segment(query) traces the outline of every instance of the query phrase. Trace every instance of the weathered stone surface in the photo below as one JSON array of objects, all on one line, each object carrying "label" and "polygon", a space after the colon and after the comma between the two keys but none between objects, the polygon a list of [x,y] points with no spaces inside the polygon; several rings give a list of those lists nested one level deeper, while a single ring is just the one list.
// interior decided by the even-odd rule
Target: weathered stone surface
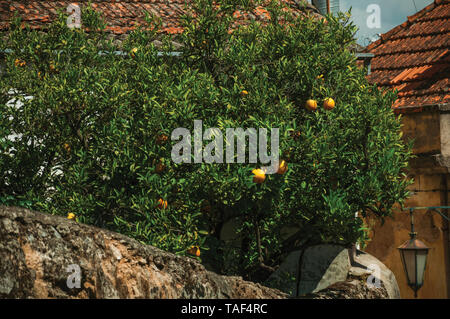
[{"label": "weathered stone surface", "polygon": [[[258,284],[245,281],[238,277],[221,276],[206,270],[200,263],[193,259],[174,255],[140,243],[122,235],[82,224],[61,217],[44,214],[23,209],[0,206],[0,298],[252,298],[288,298],[287,294]],[[350,268],[348,264],[348,251],[340,246],[319,245],[308,248],[302,258],[302,278],[312,281],[304,286],[313,287],[314,293],[304,295],[300,298],[328,299],[335,298],[395,298],[399,296],[395,278],[391,272],[374,257],[360,252]],[[381,287],[375,288],[369,284],[367,278],[372,274],[363,268],[379,262],[381,271]],[[75,282],[69,278],[74,272],[67,267],[78,267],[81,271],[80,287],[69,288],[67,284]],[[288,270],[298,265],[300,253],[295,251],[280,269]],[[320,279],[319,272],[323,273]]]},{"label": "weathered stone surface", "polygon": [[[400,299],[400,292],[398,284],[394,274],[390,269],[386,267],[383,263],[373,256],[367,253],[358,250],[355,257],[351,267],[349,271],[349,277],[369,278],[369,282],[376,286],[380,281],[386,290],[389,299]],[[372,275],[371,279],[368,277]]]},{"label": "weathered stone surface", "polygon": [[[190,258],[177,256],[138,242],[122,235],[82,224],[64,218],[18,208],[0,206],[0,298],[283,298],[288,297],[280,291],[242,280],[242,278],[221,276],[206,270],[199,262]],[[81,271],[80,288],[68,288],[68,277],[74,273],[66,269],[71,265],[78,265]]]},{"label": "weathered stone surface", "polygon": [[[399,289],[394,274],[376,258],[357,249],[355,257],[349,249],[336,245],[316,245],[307,248],[303,251],[296,251],[290,254],[277,270],[269,277],[268,284],[279,289],[292,296],[306,296],[310,298],[388,298],[393,299],[400,298]],[[302,267],[299,269],[300,263]]]},{"label": "weathered stone surface", "polygon": [[302,299],[388,299],[389,297],[386,289],[382,284],[380,288],[372,287],[367,284],[367,278],[358,276],[357,277],[349,276],[346,281],[336,283],[332,285],[327,288],[314,293],[306,294],[298,298]]},{"label": "weathered stone surface", "polygon": [[[318,291],[338,282],[346,280],[350,264],[348,250],[342,246],[334,245],[317,245],[306,248],[305,252],[299,251],[292,252],[280,266],[269,278],[269,282],[275,283],[276,287],[292,296],[296,296]],[[300,273],[299,268],[300,263],[302,265]]]},{"label": "weathered stone surface", "polygon": [[316,292],[329,286],[337,282],[345,281],[347,278],[347,274],[350,264],[348,249],[341,246],[333,245],[316,245],[306,249],[302,259],[302,266],[301,270],[298,295],[302,295],[311,292]]}]

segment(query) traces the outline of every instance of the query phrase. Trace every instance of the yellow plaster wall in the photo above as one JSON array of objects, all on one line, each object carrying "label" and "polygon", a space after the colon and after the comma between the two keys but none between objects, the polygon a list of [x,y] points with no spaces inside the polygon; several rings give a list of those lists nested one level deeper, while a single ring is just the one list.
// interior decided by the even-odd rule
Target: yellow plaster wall
[{"label": "yellow plaster wall", "polygon": [[[446,222],[437,214],[432,212],[418,211],[415,215],[415,227],[419,239],[423,241],[430,249],[425,276],[424,286],[418,292],[418,298],[449,298],[447,285],[449,281],[448,274],[449,261],[448,250],[448,239],[445,232]],[[373,227],[371,235],[372,240],[364,250],[381,260],[395,274],[400,290],[402,298],[414,298],[413,290],[408,287],[397,247],[409,238],[410,226],[409,213],[399,211],[394,215],[394,219],[387,219],[383,225],[379,222],[369,221]],[[414,184],[409,188],[417,192],[406,202],[405,207],[424,206],[443,206],[443,193],[439,191],[442,187],[442,174],[433,175],[416,175]],[[446,181],[450,181],[449,174]]]}]

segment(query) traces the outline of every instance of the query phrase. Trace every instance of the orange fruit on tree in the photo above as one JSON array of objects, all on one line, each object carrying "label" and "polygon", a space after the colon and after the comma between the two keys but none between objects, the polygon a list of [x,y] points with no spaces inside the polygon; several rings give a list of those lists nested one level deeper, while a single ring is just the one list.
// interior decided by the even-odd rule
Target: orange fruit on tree
[{"label": "orange fruit on tree", "polygon": [[306,109],[310,110],[311,111],[315,111],[317,108],[317,101],[312,99],[308,99],[310,100],[307,100],[305,105]]},{"label": "orange fruit on tree", "polygon": [[164,200],[160,198],[158,201],[157,208],[162,209],[166,209],[168,205],[167,201]]},{"label": "orange fruit on tree", "polygon": [[161,162],[157,164],[155,170],[156,173],[160,173],[164,171],[166,167],[162,162]]},{"label": "orange fruit on tree", "polygon": [[241,91],[241,96],[244,97],[248,95],[249,94],[248,91],[244,90]]},{"label": "orange fruit on tree", "polygon": [[262,169],[256,169],[252,170],[252,172],[254,174],[253,178],[253,182],[260,184],[264,182],[265,178],[266,178],[265,173]]},{"label": "orange fruit on tree", "polygon": [[15,59],[14,64],[16,67],[22,67],[26,65],[26,62],[19,59]]},{"label": "orange fruit on tree", "polygon": [[156,144],[160,145],[165,143],[168,139],[168,136],[164,134],[160,134],[162,135],[158,135],[156,139]]},{"label": "orange fruit on tree", "polygon": [[290,134],[293,139],[296,140],[300,137],[301,133],[300,131],[292,131]]},{"label": "orange fruit on tree", "polygon": [[281,174],[281,175],[285,173],[287,171],[288,167],[288,166],[285,160],[282,160],[279,165],[279,167],[277,171],[277,174]]},{"label": "orange fruit on tree", "polygon": [[68,143],[64,143],[63,146],[65,150],[69,153],[70,153],[71,149],[70,145]]},{"label": "orange fruit on tree", "polygon": [[133,57],[134,57],[138,50],[136,47],[134,48],[130,51],[130,55]]},{"label": "orange fruit on tree", "polygon": [[192,246],[191,248],[186,251],[191,255],[195,256],[200,257],[201,251],[200,253],[200,248],[197,246]]},{"label": "orange fruit on tree", "polygon": [[328,98],[324,100],[324,104],[323,105],[324,109],[329,110],[333,109],[335,106],[335,102],[332,98]]}]

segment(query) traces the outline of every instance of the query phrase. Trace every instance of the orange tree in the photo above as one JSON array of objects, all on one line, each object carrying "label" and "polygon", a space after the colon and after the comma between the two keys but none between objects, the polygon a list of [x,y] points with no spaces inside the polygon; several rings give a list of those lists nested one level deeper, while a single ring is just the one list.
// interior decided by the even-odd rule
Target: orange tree
[{"label": "orange tree", "polygon": [[[108,40],[104,24],[96,12],[88,8],[82,12],[83,29],[68,29],[64,14],[44,33],[22,27],[18,18],[13,22],[1,49],[9,51],[0,83],[0,200],[3,204],[24,206],[50,213],[73,217],[78,221],[118,231],[145,243],[180,254],[190,253],[219,272],[251,275],[276,266],[285,254],[303,245],[315,243],[334,243],[349,245],[366,237],[364,223],[355,213],[389,217],[393,204],[402,201],[408,196],[405,172],[411,149],[402,142],[399,121],[390,109],[396,94],[383,92],[368,84],[349,49],[355,30],[346,13],[319,19],[308,16],[295,17],[276,1],[265,5],[271,19],[236,24],[235,10],[247,11],[259,4],[223,1],[218,6],[207,0],[197,0],[190,4],[189,11],[182,19],[184,32],[179,36],[163,35],[157,19],[148,19],[148,26],[133,32],[120,44]],[[182,126],[193,132],[193,120],[203,120],[203,128],[280,128],[280,160],[285,160],[278,174],[266,175],[258,170],[262,163],[176,163],[171,160],[171,131]],[[241,240],[232,243],[221,240],[221,228],[232,219]],[[173,40],[181,44],[180,55],[174,55]],[[163,44],[155,48],[156,38]]]}]

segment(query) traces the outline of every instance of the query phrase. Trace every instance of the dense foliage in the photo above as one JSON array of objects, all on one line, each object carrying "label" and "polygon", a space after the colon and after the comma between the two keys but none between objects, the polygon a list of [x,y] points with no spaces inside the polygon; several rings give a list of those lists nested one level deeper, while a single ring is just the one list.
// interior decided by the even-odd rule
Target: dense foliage
[{"label": "dense foliage", "polygon": [[[244,11],[257,4],[222,3],[215,7],[210,0],[198,0],[189,7],[195,15],[183,17],[184,33],[174,36],[162,33],[157,19],[149,18],[147,27],[135,31],[121,44],[110,41],[96,12],[87,8],[82,15],[83,29],[68,29],[64,14],[44,34],[21,26],[20,20],[15,21],[0,49],[10,49],[0,83],[0,201],[8,205],[19,205],[58,215],[75,214],[77,221],[114,230],[169,251],[184,255],[193,246],[199,246],[202,261],[221,273],[253,274],[261,267],[268,269],[278,263],[281,257],[299,245],[320,242],[348,244],[365,239],[365,227],[362,218],[355,218],[355,212],[383,217],[390,215],[393,204],[406,199],[408,182],[404,173],[411,152],[401,139],[399,121],[391,110],[394,94],[380,91],[366,82],[364,70],[356,66],[355,56],[349,50],[355,30],[346,13],[319,19],[312,17],[294,17],[276,2],[266,7],[272,19],[263,22],[250,20],[245,25],[237,26],[233,14],[237,6]],[[202,120],[205,128],[280,128],[280,158],[289,164],[285,174],[267,175],[263,183],[254,183],[252,171],[261,164],[176,164],[171,159],[171,131],[182,126],[193,132],[194,120]],[[220,236],[222,225],[236,225],[240,240],[223,241]],[[323,109],[322,102],[331,96],[337,105],[331,110]],[[303,107],[309,98],[319,102],[316,112]],[[182,44],[181,55],[174,55],[173,41]],[[158,48],[154,44],[156,39],[163,43]]]}]

